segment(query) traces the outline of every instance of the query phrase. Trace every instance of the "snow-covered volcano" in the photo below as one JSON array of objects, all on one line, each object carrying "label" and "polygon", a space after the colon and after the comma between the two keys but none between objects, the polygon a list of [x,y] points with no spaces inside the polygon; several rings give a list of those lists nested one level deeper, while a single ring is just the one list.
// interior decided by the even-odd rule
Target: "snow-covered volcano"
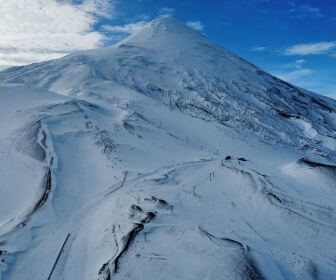
[{"label": "snow-covered volcano", "polygon": [[335,154],[336,140],[336,101],[293,86],[268,74],[225,49],[209,42],[205,36],[168,17],[162,17],[148,24],[143,30],[111,47],[72,54],[61,59],[0,71],[0,118],[0,279],[286,279],[333,279],[336,274],[336,220],[335,216],[336,178]]}]

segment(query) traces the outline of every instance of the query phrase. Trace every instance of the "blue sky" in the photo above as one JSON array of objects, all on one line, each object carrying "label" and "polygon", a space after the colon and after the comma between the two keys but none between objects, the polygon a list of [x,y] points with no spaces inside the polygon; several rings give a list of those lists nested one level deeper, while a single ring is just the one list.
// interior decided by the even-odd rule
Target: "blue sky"
[{"label": "blue sky", "polygon": [[166,1],[149,0],[137,1],[127,0],[119,5],[119,10],[112,24],[122,25],[133,22],[154,18],[163,8],[177,18],[185,22],[193,21],[199,22],[208,38],[229,49],[269,72],[298,85],[323,94],[336,94],[336,0],[315,1],[311,0],[303,1],[269,0],[235,0],[213,1],[202,0]]},{"label": "blue sky", "polygon": [[59,57],[70,52],[83,49],[88,49],[111,44],[140,29],[143,25],[161,14],[169,14],[201,31],[211,40],[229,49],[265,70],[290,82],[322,94],[336,95],[336,0],[225,0],[219,1],[197,0],[43,0],[10,0],[0,5],[0,68],[15,65],[20,65],[42,60]]}]

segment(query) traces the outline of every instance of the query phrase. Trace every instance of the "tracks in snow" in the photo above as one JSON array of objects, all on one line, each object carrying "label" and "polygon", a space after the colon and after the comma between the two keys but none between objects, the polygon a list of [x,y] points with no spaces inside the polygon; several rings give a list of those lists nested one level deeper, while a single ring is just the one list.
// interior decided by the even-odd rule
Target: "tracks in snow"
[{"label": "tracks in snow", "polygon": [[70,237],[70,233],[69,232],[65,239],[58,254],[56,259],[51,270],[49,275],[48,276],[47,280],[51,280],[56,267],[58,263],[61,256],[64,252],[65,247]]}]

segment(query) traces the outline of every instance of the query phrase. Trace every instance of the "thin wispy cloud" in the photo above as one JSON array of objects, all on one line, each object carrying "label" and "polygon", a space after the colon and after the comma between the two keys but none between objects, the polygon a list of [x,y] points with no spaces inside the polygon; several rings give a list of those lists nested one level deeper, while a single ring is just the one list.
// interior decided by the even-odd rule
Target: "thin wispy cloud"
[{"label": "thin wispy cloud", "polygon": [[319,43],[303,44],[294,45],[290,47],[285,49],[283,53],[286,55],[309,55],[324,54],[329,52],[335,49],[336,47],[336,42],[317,42]]},{"label": "thin wispy cloud", "polygon": [[305,67],[306,61],[307,60],[302,59],[298,59],[291,63],[285,64],[284,67],[288,69],[301,69]]},{"label": "thin wispy cloud", "polygon": [[336,93],[330,93],[332,94],[327,94],[327,96],[331,98],[336,100]]},{"label": "thin wispy cloud", "polygon": [[190,22],[186,22],[186,25],[197,31],[204,31],[205,27],[200,21],[188,21]]},{"label": "thin wispy cloud", "polygon": [[113,10],[113,5],[112,1],[104,0],[85,0],[80,3],[75,4],[68,1],[46,0],[33,1],[29,0],[13,0],[9,1],[3,1],[0,6],[0,65],[21,65],[34,62],[57,58],[74,51],[79,50],[95,48],[99,46],[103,40],[104,35],[93,28],[97,20],[97,17],[110,17]]},{"label": "thin wispy cloud", "polygon": [[263,46],[259,46],[257,47],[253,47],[251,50],[254,52],[263,52],[267,51],[267,47]]},{"label": "thin wispy cloud", "polygon": [[292,82],[294,83],[303,78],[308,76],[312,74],[314,72],[310,69],[298,69],[300,70],[296,70],[285,73],[274,73],[275,76],[279,77],[279,78],[288,82]]},{"label": "thin wispy cloud", "polygon": [[300,85],[304,84],[309,76],[311,76],[314,72],[314,71],[306,66],[307,62],[305,59],[298,59],[290,63],[281,66],[282,70],[278,71],[273,71],[273,75],[285,81],[290,82],[294,84]]},{"label": "thin wispy cloud", "polygon": [[174,8],[164,7],[159,11],[160,16],[161,15],[170,15],[170,16],[174,14],[175,13],[175,9]]},{"label": "thin wispy cloud", "polygon": [[123,25],[117,26],[110,25],[106,25],[102,28],[105,30],[111,32],[117,32],[131,34],[135,33],[144,28],[148,22],[149,21],[139,21],[135,23],[131,23]]},{"label": "thin wispy cloud", "polygon": [[307,17],[316,18],[318,19],[323,17],[323,14],[320,8],[313,6],[307,3],[303,4],[298,4],[294,2],[290,1],[289,3],[291,7],[289,10],[289,13],[292,18],[302,18]]},{"label": "thin wispy cloud", "polygon": [[302,59],[299,59],[294,62],[296,67],[298,68],[302,68],[302,65],[306,63],[306,60]]}]

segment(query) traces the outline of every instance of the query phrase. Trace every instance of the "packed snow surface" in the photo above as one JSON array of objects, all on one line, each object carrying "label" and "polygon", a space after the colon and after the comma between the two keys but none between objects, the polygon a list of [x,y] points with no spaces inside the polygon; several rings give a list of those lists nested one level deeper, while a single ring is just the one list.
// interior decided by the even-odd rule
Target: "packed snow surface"
[{"label": "packed snow surface", "polygon": [[144,29],[115,45],[104,49],[76,53],[61,59],[8,69],[0,73],[0,279],[81,279],[85,280],[138,279],[191,279],[336,279],[336,153],[336,103],[332,100],[293,86],[266,73],[225,49],[214,44],[201,34],[168,17],[162,17],[148,24]]}]

